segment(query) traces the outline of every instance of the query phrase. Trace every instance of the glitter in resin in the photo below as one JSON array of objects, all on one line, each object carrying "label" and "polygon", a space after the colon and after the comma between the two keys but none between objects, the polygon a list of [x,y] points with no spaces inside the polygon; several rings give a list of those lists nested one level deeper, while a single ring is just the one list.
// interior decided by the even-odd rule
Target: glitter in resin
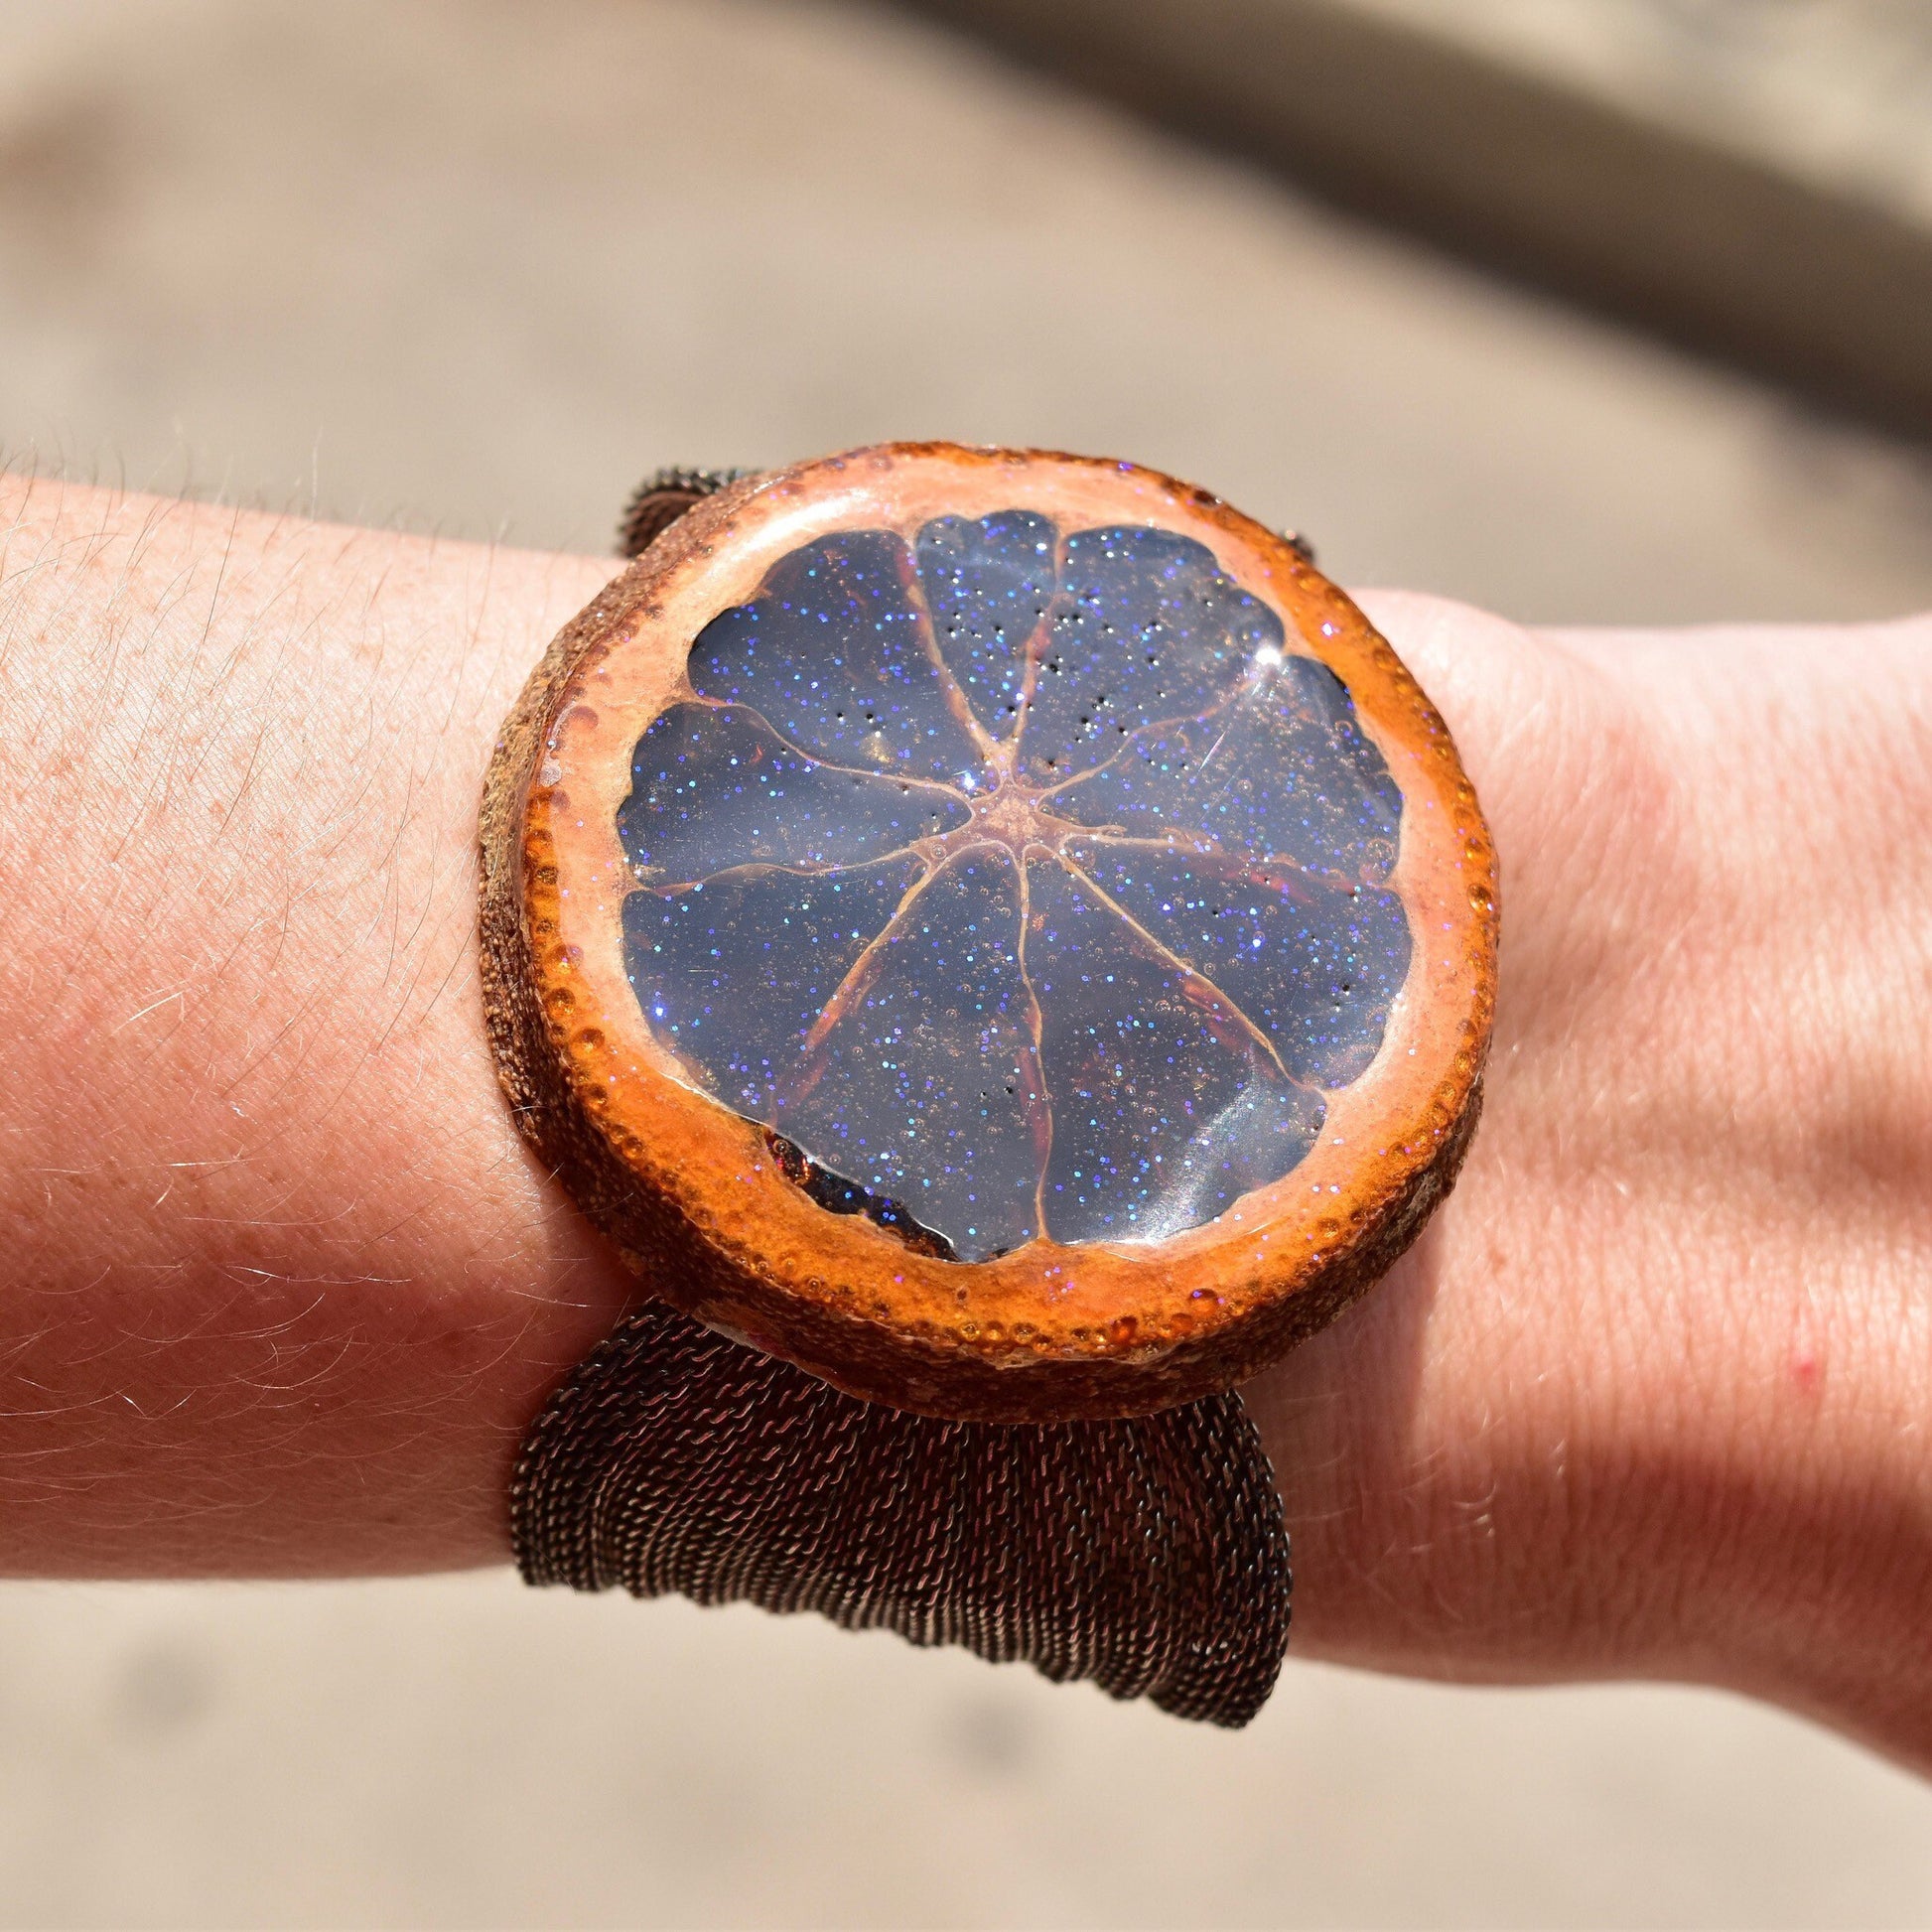
[{"label": "glitter in resin", "polygon": [[1396,857],[1402,797],[1334,673],[1287,644],[1277,614],[1229,580],[1200,543],[1157,528],[1125,526],[1062,533],[1036,513],[929,521],[911,544],[879,529],[821,536],[775,563],[753,598],[707,624],[689,656],[691,691],[640,737],[618,830],[640,887],[623,903],[625,964],[645,1018],[697,1086],[774,1133],[787,1167],[835,1211],[866,1211],[939,1253],[979,1261],[1042,1236],[1065,1242],[1157,1240],[1206,1222],[1298,1166],[1321,1131],[1324,1092],[1359,1078],[1374,1057],[1411,959],[1408,918],[1386,882]]}]

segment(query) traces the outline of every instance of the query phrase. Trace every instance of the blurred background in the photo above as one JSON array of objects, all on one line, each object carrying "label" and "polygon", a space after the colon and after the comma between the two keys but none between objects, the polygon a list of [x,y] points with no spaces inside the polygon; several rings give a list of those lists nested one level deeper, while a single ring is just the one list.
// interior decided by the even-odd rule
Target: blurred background
[{"label": "blurred background", "polygon": [[[1775,0],[931,0],[900,7],[794,0],[0,0],[0,452],[9,464],[474,537],[603,551],[624,493],[658,464],[760,465],[895,435],[1037,443],[1141,458],[1312,535],[1340,579],[1431,588],[1540,622],[1867,618],[1932,607],[1932,7]],[[1715,1695],[1655,1687],[1462,1693],[1295,1664],[1262,1720],[1232,1738],[977,1663],[793,1619],[529,1592],[502,1574],[360,1587],[0,1587],[0,1925],[1737,1926],[1932,1924],[1932,1791],[1809,1726]]]}]

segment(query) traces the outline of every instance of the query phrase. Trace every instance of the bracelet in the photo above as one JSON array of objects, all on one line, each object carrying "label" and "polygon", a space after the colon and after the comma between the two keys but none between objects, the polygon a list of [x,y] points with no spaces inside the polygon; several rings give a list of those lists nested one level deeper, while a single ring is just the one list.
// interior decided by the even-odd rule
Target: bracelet
[{"label": "bracelet", "polygon": [[513,1543],[527,1581],[753,1602],[970,1649],[1224,1725],[1248,1722],[1274,1685],[1288,1640],[1290,1554],[1272,1470],[1236,1389],[1379,1280],[1449,1189],[1475,1126],[1495,992],[1495,853],[1447,730],[1410,674],[1307,550],[1201,491],[1133,465],[1035,452],[899,443],[752,476],[666,471],[637,493],[622,528],[630,565],[552,644],[502,731],[483,797],[482,934],[485,1011],[501,1082],[523,1134],[638,1276],[649,1298],[563,1383],[528,1431],[510,1488]]}]

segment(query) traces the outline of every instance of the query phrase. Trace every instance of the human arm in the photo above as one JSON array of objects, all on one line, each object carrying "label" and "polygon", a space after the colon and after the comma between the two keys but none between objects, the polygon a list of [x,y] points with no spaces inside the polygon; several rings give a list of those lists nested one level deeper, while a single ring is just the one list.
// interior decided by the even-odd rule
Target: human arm
[{"label": "human arm", "polygon": [[[1932,1758],[1932,1666],[1915,1625],[1932,1574],[1932,1093],[1916,1032],[1931,960],[1932,624],[1670,637],[1538,637],[1455,606],[1392,597],[1367,602],[1449,720],[1489,814],[1504,862],[1504,976],[1485,1120],[1458,1192],[1385,1286],[1254,1389],[1298,1543],[1298,1650],[1427,1674],[1512,1679],[1626,1674],[1706,1678],[1814,1710],[1903,1753]],[[16,1573],[334,1575],[498,1561],[507,1553],[502,1488],[518,1435],[546,1392],[635,1291],[523,1150],[496,1092],[480,1021],[474,946],[476,795],[496,728],[537,651],[613,567],[9,480],[0,485],[0,862],[16,937],[0,965],[0,1027],[20,1042],[0,1106],[11,1256],[0,1313],[0,1554]]]}]

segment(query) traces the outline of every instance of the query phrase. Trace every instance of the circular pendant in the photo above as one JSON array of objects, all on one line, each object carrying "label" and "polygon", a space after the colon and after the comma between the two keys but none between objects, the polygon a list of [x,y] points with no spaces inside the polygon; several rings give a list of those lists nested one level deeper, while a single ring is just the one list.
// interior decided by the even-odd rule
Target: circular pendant
[{"label": "circular pendant", "polygon": [[1474,1123],[1495,986],[1495,863],[1486,827],[1442,719],[1364,616],[1289,542],[1203,492],[1127,463],[930,444],[882,446],[737,482],[684,513],[553,643],[498,744],[483,815],[484,994],[500,1071],[528,1138],[656,1294],[707,1323],[868,1399],[934,1416],[1036,1422],[1147,1413],[1234,1385],[1315,1330],[1389,1267],[1450,1183]]}]

